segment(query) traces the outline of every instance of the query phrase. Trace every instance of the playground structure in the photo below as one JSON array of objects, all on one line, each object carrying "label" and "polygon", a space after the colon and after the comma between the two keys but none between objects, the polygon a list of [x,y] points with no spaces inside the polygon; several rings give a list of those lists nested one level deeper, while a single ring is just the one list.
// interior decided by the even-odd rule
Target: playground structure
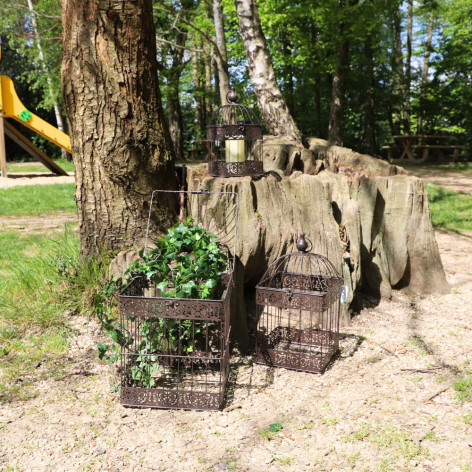
[{"label": "playground structure", "polygon": [[[0,75],[0,165],[1,177],[7,177],[6,164],[5,135],[7,136],[50,170],[54,173],[60,175],[69,175],[65,171],[36,146],[27,138],[7,121],[6,118],[10,118],[15,120],[44,138],[55,144],[71,154],[71,144],[69,136],[30,111],[25,107],[19,98],[15,90],[14,84],[12,79],[4,75]],[[1,58],[1,48],[0,50],[0,60]]]}]

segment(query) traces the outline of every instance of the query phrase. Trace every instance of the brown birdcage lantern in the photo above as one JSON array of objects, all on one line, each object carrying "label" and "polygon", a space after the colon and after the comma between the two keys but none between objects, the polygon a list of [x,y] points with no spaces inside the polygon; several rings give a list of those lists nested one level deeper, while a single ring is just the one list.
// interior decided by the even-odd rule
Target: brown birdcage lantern
[{"label": "brown birdcage lantern", "polygon": [[307,252],[307,243],[302,233],[297,242],[298,251],[280,257],[271,264],[256,288],[257,317],[256,362],[269,365],[309,372],[322,373],[338,350],[339,340],[340,299],[343,280],[331,262],[323,256]]},{"label": "brown birdcage lantern", "polygon": [[253,111],[246,106],[236,103],[238,98],[233,88],[227,95],[229,104],[219,107],[212,118],[211,124],[207,126],[207,141],[209,154],[208,159],[208,167],[210,175],[218,177],[255,176],[263,174],[262,147],[263,140],[262,131],[262,125],[258,120]]},{"label": "brown birdcage lantern", "polygon": [[[212,233],[225,257],[228,272],[222,273],[211,298],[204,299],[167,297],[153,282],[147,282],[144,276],[135,276],[119,293],[120,328],[126,341],[121,346],[121,386],[120,403],[127,406],[205,410],[217,410],[222,408],[229,374],[230,305],[233,281],[232,274],[235,262],[238,212],[238,195],[233,192],[214,192],[157,190],[152,193],[145,247],[147,252],[150,219],[153,209],[159,208],[164,198],[173,195],[181,204],[185,214],[196,225]],[[209,201],[215,193],[218,197],[216,207],[209,208]],[[215,220],[212,209],[225,219],[221,226]]]}]

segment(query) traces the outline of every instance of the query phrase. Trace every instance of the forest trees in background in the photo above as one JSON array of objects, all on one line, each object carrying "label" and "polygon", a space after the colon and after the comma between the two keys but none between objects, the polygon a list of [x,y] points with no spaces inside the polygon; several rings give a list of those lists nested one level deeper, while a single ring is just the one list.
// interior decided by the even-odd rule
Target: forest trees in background
[{"label": "forest trees in background", "polygon": [[[61,0],[0,0],[0,35],[3,41],[2,49],[3,53],[0,63],[0,74],[9,75],[14,81],[16,89],[25,105],[29,108],[60,129],[64,129],[64,112],[62,104],[60,85],[61,51]],[[21,132],[52,157],[59,157],[61,152],[57,147],[21,126]],[[16,156],[24,157],[25,152],[7,139],[7,155],[12,148]]]},{"label": "forest trees in background", "polygon": [[[468,142],[470,148],[472,137],[471,86],[472,28],[472,0],[371,0],[328,0],[316,3],[308,0],[257,0],[259,18],[278,85],[289,111],[301,133],[306,136],[316,136],[370,154],[379,155],[381,146],[390,142],[392,135],[407,133],[453,133],[459,135],[458,142]],[[242,102],[257,109],[256,96],[249,71],[243,39],[240,32],[235,0],[161,0],[153,1],[160,82],[165,110],[177,156],[184,157],[185,152],[205,137],[205,128],[214,109],[225,100],[229,71],[229,84],[235,87]],[[60,61],[60,0],[0,0],[0,34],[6,37],[15,53],[30,59],[19,63],[18,81],[29,81],[31,92],[40,98],[32,100],[51,111],[53,105],[47,89],[47,74],[51,77],[55,97],[59,96],[58,66]],[[37,14],[38,29],[49,74],[41,72],[28,1],[33,3]],[[46,113],[46,118],[54,123],[54,116]],[[4,71],[8,66],[2,61],[0,67]]]}]

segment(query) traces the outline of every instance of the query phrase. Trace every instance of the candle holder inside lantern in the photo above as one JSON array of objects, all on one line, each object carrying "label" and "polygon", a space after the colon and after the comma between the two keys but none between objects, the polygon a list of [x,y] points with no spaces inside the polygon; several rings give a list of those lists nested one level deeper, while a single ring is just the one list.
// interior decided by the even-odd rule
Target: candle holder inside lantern
[{"label": "candle holder inside lantern", "polygon": [[216,177],[252,176],[262,175],[263,171],[262,148],[263,139],[262,134],[262,125],[258,120],[253,111],[246,106],[236,103],[238,98],[233,88],[227,95],[229,104],[219,107],[213,116],[211,124],[207,126],[207,139],[209,151],[208,162],[209,174]]}]

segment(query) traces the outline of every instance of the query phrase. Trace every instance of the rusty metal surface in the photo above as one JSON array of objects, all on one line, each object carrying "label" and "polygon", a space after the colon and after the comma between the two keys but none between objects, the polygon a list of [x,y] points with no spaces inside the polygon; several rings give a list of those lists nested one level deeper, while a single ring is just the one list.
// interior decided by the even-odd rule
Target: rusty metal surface
[{"label": "rusty metal surface", "polygon": [[246,124],[243,126],[236,124],[219,124],[215,125],[209,125],[207,128],[207,140],[215,141],[224,141],[228,139],[242,139],[250,141],[254,141],[262,139],[262,126],[258,124]]},{"label": "rusty metal surface", "polygon": [[[162,408],[175,408],[205,410],[213,410],[222,408],[229,371],[230,300],[232,289],[232,273],[222,276],[221,300],[196,300],[138,296],[120,295],[120,322],[133,343],[123,346],[121,352],[121,392],[120,401],[123,405]],[[177,337],[177,344],[165,341],[171,337],[164,333],[159,349],[142,352],[144,325],[148,333],[152,329],[161,329],[167,323],[171,323],[173,329],[181,333],[184,329],[190,332],[192,351],[188,352],[182,340]],[[132,368],[144,360],[157,367],[152,376],[154,385],[144,388],[140,381],[133,380]]]},{"label": "rusty metal surface", "polygon": [[307,247],[302,236],[298,241],[299,251],[282,256],[271,264],[256,288],[257,320],[256,349],[256,362],[274,366],[322,374],[338,349],[339,337],[340,296],[343,281],[334,267],[325,257],[311,253],[304,252]]},{"label": "rusty metal surface", "polygon": [[[144,296],[145,285],[138,279],[135,280],[124,289],[119,295],[119,303],[120,313],[128,317],[138,317],[142,318],[161,317],[177,319],[187,319],[213,321],[219,321],[224,319],[224,312],[226,297],[231,295],[232,283],[232,273],[222,274],[219,286],[217,292],[217,300],[184,299],[170,298],[155,296]],[[227,295],[225,291],[229,292]]]},{"label": "rusty metal surface", "polygon": [[[153,206],[159,206],[161,199],[172,193],[178,196],[181,203],[182,217],[191,217],[194,223],[214,234],[227,259],[228,272],[221,276],[212,299],[182,299],[162,297],[154,283],[150,283],[144,278],[136,278],[119,293],[120,324],[125,341],[120,353],[121,390],[120,401],[123,405],[159,408],[174,408],[204,410],[222,409],[229,373],[230,307],[233,284],[233,271],[237,238],[238,196],[235,192],[166,191],[158,190],[152,193],[146,237],[145,252],[152,235],[148,233]],[[215,193],[219,193],[222,211],[225,216],[224,225],[217,226],[213,211],[219,211],[219,206],[208,208],[208,202]]]},{"label": "rusty metal surface", "polygon": [[253,161],[247,160],[244,162],[236,162],[214,161],[210,161],[208,165],[209,174],[216,177],[228,177],[251,176],[257,176],[263,174],[263,161]]},{"label": "rusty metal surface", "polygon": [[182,391],[174,389],[163,389],[130,387],[122,387],[121,396],[121,404],[128,406],[164,408],[203,410],[217,410],[221,409],[221,395],[218,393],[212,393],[193,391]]},{"label": "rusty metal surface", "polygon": [[263,142],[262,125],[250,108],[236,103],[237,97],[233,90],[228,95],[229,104],[219,107],[212,117],[211,121],[207,128],[208,162],[209,174],[215,177],[225,177],[257,176],[263,174],[262,152],[263,148]]}]

